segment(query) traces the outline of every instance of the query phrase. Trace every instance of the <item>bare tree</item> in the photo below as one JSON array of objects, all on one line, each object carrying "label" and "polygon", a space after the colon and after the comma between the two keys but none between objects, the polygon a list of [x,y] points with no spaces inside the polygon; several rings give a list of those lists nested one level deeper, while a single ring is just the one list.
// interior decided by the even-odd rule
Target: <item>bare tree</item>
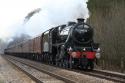
[{"label": "bare tree", "polygon": [[125,10],[125,0],[90,0],[89,3],[89,7],[91,14],[90,18],[88,22],[94,27],[95,33],[95,40],[101,43],[102,53],[102,57],[99,65],[104,69],[112,70],[121,72],[125,72],[125,43],[124,45],[125,39]]}]

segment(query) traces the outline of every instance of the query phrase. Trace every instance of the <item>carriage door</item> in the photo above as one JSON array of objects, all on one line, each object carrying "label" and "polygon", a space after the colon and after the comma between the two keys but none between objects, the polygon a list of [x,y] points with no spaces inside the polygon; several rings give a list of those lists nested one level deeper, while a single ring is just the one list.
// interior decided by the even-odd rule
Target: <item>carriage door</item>
[{"label": "carriage door", "polygon": [[46,51],[48,54],[49,50],[49,31],[45,31],[47,32],[44,32],[43,37],[43,50],[44,54]]}]

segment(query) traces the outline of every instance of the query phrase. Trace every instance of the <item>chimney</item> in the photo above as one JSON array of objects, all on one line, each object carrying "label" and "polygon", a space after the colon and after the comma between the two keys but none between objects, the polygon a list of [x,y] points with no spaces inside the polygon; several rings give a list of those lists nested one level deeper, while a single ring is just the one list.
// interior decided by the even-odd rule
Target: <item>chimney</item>
[{"label": "chimney", "polygon": [[76,22],[70,22],[72,21],[68,22],[68,26],[76,24]]},{"label": "chimney", "polygon": [[77,21],[79,23],[84,23],[84,20],[86,20],[82,18],[78,18]]}]

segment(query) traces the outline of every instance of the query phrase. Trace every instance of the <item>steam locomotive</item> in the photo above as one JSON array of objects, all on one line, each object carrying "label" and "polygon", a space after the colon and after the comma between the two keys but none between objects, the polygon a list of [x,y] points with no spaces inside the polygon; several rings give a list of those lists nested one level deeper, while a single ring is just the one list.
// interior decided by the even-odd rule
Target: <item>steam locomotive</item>
[{"label": "steam locomotive", "polygon": [[94,67],[94,63],[96,59],[100,57],[100,51],[99,44],[94,42],[93,37],[93,28],[89,25],[84,22],[84,19],[80,18],[76,20],[78,21],[76,22],[69,22],[69,23],[65,25],[61,25],[56,27],[54,27],[46,31],[39,36],[29,40],[16,45],[14,45],[5,49],[5,54],[12,55],[20,57],[32,59],[55,65],[67,68],[74,68],[91,69],[91,71]]}]

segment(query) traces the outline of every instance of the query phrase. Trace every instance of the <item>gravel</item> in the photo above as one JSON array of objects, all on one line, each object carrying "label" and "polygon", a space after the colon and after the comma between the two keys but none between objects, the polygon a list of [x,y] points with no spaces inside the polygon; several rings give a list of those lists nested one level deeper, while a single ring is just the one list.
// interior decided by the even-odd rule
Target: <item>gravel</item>
[{"label": "gravel", "polygon": [[36,83],[25,74],[21,71],[16,68],[16,67],[12,65],[7,61],[3,58],[1,56],[0,54],[0,83]]},{"label": "gravel", "polygon": [[71,71],[63,69],[62,69],[55,67],[47,65],[41,63],[28,60],[20,59],[23,61],[28,62],[26,63],[31,63],[36,66],[37,66],[41,69],[48,70],[46,71],[52,72],[61,76],[63,76],[69,79],[71,79],[75,81],[77,83],[115,83],[113,82],[108,80],[95,77],[83,74]]},{"label": "gravel", "polygon": [[26,65],[22,64],[21,63],[16,61],[17,62],[13,61],[12,62],[14,63],[19,66],[19,67],[33,76],[41,81],[41,82],[46,83],[64,83],[64,82],[53,77],[47,74],[41,72],[33,68]]}]

